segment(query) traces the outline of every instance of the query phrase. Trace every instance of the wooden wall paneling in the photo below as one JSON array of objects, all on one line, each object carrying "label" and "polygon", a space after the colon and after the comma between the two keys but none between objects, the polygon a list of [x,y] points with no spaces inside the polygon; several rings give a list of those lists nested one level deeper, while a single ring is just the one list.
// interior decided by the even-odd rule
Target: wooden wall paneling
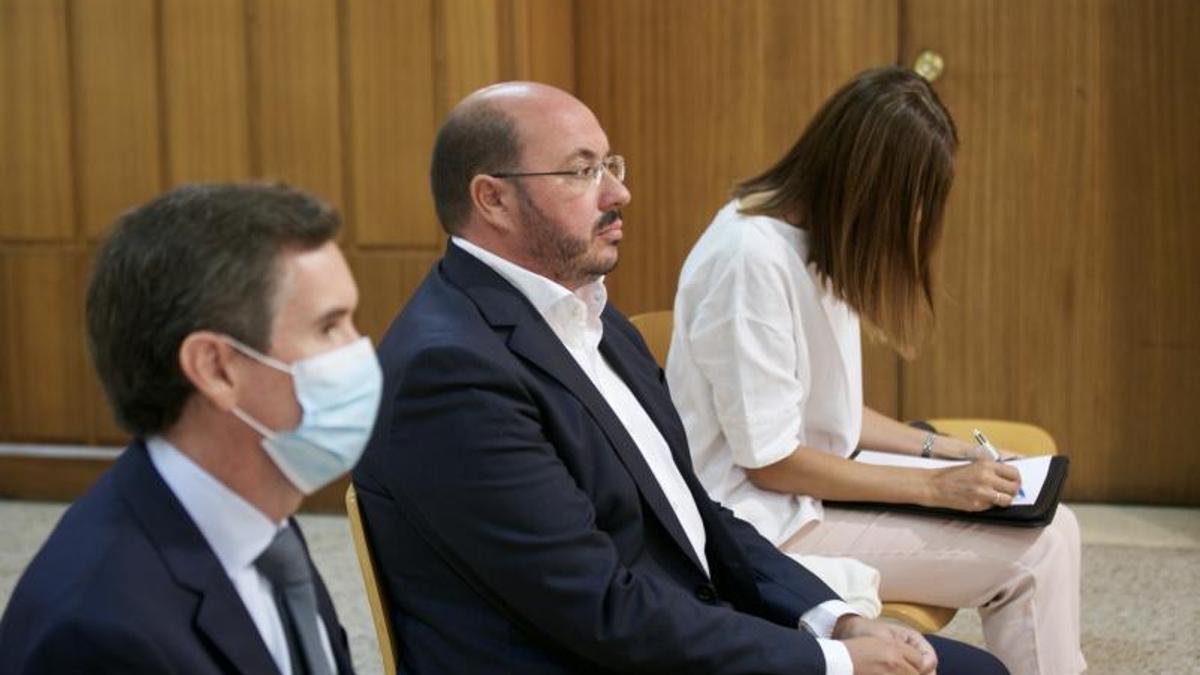
[{"label": "wooden wall paneling", "polygon": [[71,15],[75,80],[74,117],[78,152],[75,163],[77,167],[79,203],[84,232],[90,239],[102,236],[118,214],[145,201],[161,191],[163,176],[158,79],[158,17],[154,0],[90,0],[73,2]]},{"label": "wooden wall paneling", "polygon": [[441,249],[426,251],[391,251],[351,252],[348,256],[349,263],[359,288],[360,300],[355,319],[359,331],[370,336],[376,344],[392,321],[442,253]]},{"label": "wooden wall paneling", "polygon": [[168,184],[172,185],[192,181],[226,181],[242,179],[250,175],[251,167],[249,133],[249,96],[247,66],[246,8],[242,0],[162,0],[161,12],[162,68]]},{"label": "wooden wall paneling", "polygon": [[13,289],[13,279],[4,247],[0,246],[0,442],[9,442],[14,440],[13,431],[13,401],[17,394],[16,386],[11,377],[14,369],[9,365],[16,361],[18,357],[14,341],[5,337],[14,333],[13,321],[10,317],[9,298],[13,293],[7,289]]},{"label": "wooden wall paneling", "polygon": [[0,0],[0,93],[0,198],[0,240],[65,240],[71,238],[75,230],[71,155],[69,62],[67,32],[67,8],[64,0]]},{"label": "wooden wall paneling", "polygon": [[84,440],[88,443],[123,447],[129,443],[130,436],[117,425],[112,411],[106,399],[90,353],[86,348],[86,325],[84,321],[86,310],[86,291],[100,246],[98,242],[87,246],[86,258],[84,272],[78,294],[80,305],[80,322],[77,330],[85,344],[83,370],[76,379],[76,386],[82,385],[86,411],[87,436]]},{"label": "wooden wall paneling", "polygon": [[504,39],[501,48],[504,74],[506,78],[530,80],[549,84],[574,93],[576,85],[574,3],[561,0],[511,0],[501,8],[501,34]]},{"label": "wooden wall paneling", "polygon": [[343,51],[346,62],[348,101],[349,190],[347,208],[358,246],[439,247],[443,236],[437,222],[430,194],[428,170],[436,125],[436,97],[432,0],[395,3],[388,0],[365,0],[347,4]]},{"label": "wooden wall paneling", "polygon": [[250,42],[252,46],[250,82],[255,104],[251,114],[251,142],[259,162],[252,169],[264,177],[281,180],[314,193],[335,205],[342,204],[343,184],[339,92],[338,10],[334,0],[253,0]]},{"label": "wooden wall paneling", "polygon": [[[763,145],[760,161],[743,178],[766,169],[789,149],[820,106],[854,75],[867,68],[895,64],[899,48],[898,3],[893,0],[856,0],[852,2],[799,2],[784,0],[763,3],[760,17],[762,40],[760,64],[764,79],[762,109]],[[885,414],[900,417],[899,384],[899,358],[892,349],[864,337],[862,343],[864,398],[866,404]]]},{"label": "wooden wall paneling", "polygon": [[791,146],[822,103],[858,72],[868,68],[895,64],[899,47],[898,1],[894,0],[862,0],[840,1],[818,0],[773,0],[763,3],[760,15],[762,43],[759,63],[765,82],[761,104],[765,144],[762,170],[779,158]]},{"label": "wooden wall paneling", "polygon": [[1093,497],[1092,481],[1111,442],[1116,412],[1103,392],[1115,389],[1123,376],[1113,360],[1110,341],[1112,316],[1095,299],[1113,288],[1113,240],[1097,218],[1094,169],[1099,130],[1093,102],[1102,84],[1096,54],[1097,16],[1095,1],[1045,3],[1029,0],[960,3],[949,0],[910,0],[902,30],[908,49],[903,62],[910,65],[918,50],[933,49],[945,56],[946,70],[935,86],[958,122],[961,144],[938,263],[944,290],[937,333],[915,363],[903,365],[902,412],[909,417],[955,416],[1007,418],[1032,422],[1047,428],[1073,460],[1068,498]]},{"label": "wooden wall paneling", "polygon": [[7,455],[0,455],[0,499],[11,500],[59,501],[66,502],[73,501],[91,487],[102,474],[112,466],[113,460],[99,458],[27,457]]},{"label": "wooden wall paneling", "polygon": [[[821,103],[854,74],[866,68],[895,62],[898,49],[897,10],[895,1],[871,0],[840,2],[826,0],[729,3],[707,2],[584,2],[577,3],[578,94],[596,112],[614,149],[630,159],[628,184],[633,194],[619,268],[609,279],[614,301],[628,314],[671,307],[680,266],[697,238],[727,197],[733,182],[767,168],[792,144]],[[898,414],[896,359],[887,349],[868,344],[863,352],[867,403],[884,412]]]},{"label": "wooden wall paneling", "polygon": [[732,180],[756,167],[762,157],[762,72],[758,63],[761,3],[673,2],[580,2],[578,25],[588,27],[578,35],[579,97],[593,109],[608,135],[612,150],[627,157],[632,200],[625,212],[625,230],[619,267],[608,279],[612,299],[625,313],[632,314],[671,307],[679,269],[693,242],[726,198]]},{"label": "wooden wall paneling", "polygon": [[85,390],[80,386],[81,374],[88,368],[81,328],[83,322],[82,295],[85,255],[74,247],[38,247],[10,247],[0,254],[0,278],[6,282],[0,292],[4,294],[8,328],[0,338],[0,352],[6,355],[9,436],[12,440],[26,441],[75,442],[88,436]]},{"label": "wooden wall paneling", "polygon": [[[1073,362],[1079,387],[1073,393],[1073,403],[1081,408],[1078,435],[1103,450],[1103,461],[1092,460],[1098,470],[1086,472],[1090,498],[1200,505],[1200,456],[1195,447],[1192,423],[1200,412],[1200,244],[1200,134],[1196,111],[1200,106],[1200,41],[1200,3],[1159,0],[1139,3],[1101,2],[1100,85],[1088,92],[1099,107],[1103,139],[1099,146],[1097,194],[1106,238],[1115,251],[1098,272],[1095,261],[1079,260],[1086,268],[1084,281],[1094,285],[1089,300],[1108,313],[1108,352],[1077,356]],[[1105,437],[1083,436],[1094,424],[1106,433]]]},{"label": "wooden wall paneling", "polygon": [[436,118],[439,125],[454,105],[472,91],[501,79],[499,14],[503,9],[500,2],[493,0],[435,0],[434,10],[436,99]]},{"label": "wooden wall paneling", "polygon": [[861,339],[863,380],[863,392],[864,404],[881,413],[903,420],[900,402],[900,378],[901,359],[894,350],[869,338],[864,334]]}]

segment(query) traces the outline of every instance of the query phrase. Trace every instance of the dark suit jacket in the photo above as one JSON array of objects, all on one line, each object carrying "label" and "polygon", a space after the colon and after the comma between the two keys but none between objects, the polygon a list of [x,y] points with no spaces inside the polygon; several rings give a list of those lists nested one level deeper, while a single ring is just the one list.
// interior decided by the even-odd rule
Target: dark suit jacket
[{"label": "dark suit jacket", "polygon": [[611,306],[603,314],[602,354],[631,389],[666,439],[704,520],[711,579],[705,575],[668,501],[621,421],[524,296],[490,268],[452,244],[390,328],[378,348],[386,379],[380,419],[354,479],[391,603],[403,671],[427,673],[517,672],[822,673],[825,663],[815,639],[797,627],[801,613],[836,596],[820,580],[782,554],[752,528],[709,499],[692,471],[684,431],[657,366],[635,328]]},{"label": "dark suit jacket", "polygon": [[[277,668],[227,574],[184,509],[154,468],[142,442],[134,442],[91,490],[70,507],[23,575],[0,622],[0,675],[44,673],[278,673]],[[339,672],[353,673],[346,639],[324,585],[316,575],[319,608],[329,632]]]}]

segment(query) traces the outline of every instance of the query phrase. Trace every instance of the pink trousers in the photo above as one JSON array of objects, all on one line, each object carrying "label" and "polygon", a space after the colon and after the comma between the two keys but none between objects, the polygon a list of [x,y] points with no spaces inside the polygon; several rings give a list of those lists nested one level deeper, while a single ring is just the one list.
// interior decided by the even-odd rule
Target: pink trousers
[{"label": "pink trousers", "polygon": [[809,523],[781,546],[786,553],[853,557],[877,569],[881,573],[880,596],[883,601],[905,601],[960,608],[979,608],[986,645],[1014,674],[1073,675],[1087,668],[1080,647],[1080,538],[1077,520],[1069,509],[1060,505],[1052,523],[1044,528],[1027,529],[885,512],[859,511],[825,507],[823,521]]}]

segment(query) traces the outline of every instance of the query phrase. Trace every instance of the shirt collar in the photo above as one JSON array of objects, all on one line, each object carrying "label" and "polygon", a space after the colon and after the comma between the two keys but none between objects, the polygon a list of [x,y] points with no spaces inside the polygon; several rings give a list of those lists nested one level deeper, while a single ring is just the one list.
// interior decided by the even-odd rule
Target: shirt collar
[{"label": "shirt collar", "polygon": [[[452,236],[451,242],[482,262],[508,281],[531,302],[536,310],[556,331],[569,326],[595,334],[597,344],[603,328],[599,318],[607,302],[607,292],[603,277],[582,286],[573,292],[555,281],[520,266],[463,238]],[[569,308],[573,305],[582,307],[577,313]]]},{"label": "shirt collar", "polygon": [[152,463],[203,535],[230,578],[250,566],[271,542],[275,535],[287,523],[275,524],[255,507],[206,471],[161,436],[148,438],[146,443]]}]

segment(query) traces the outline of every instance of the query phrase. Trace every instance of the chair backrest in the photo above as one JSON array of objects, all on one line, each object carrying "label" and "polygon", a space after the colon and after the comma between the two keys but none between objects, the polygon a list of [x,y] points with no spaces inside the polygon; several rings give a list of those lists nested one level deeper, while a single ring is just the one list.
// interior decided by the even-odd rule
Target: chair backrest
[{"label": "chair backrest", "polygon": [[378,582],[378,567],[368,541],[355,489],[352,483],[347,489],[345,497],[345,504],[356,554],[362,575],[378,641],[380,654],[385,675],[395,675],[398,651],[394,636],[387,600]]},{"label": "chair backrest", "polygon": [[669,310],[661,310],[640,314],[630,317],[630,321],[638,329],[661,368],[665,367],[667,356],[669,350],[673,328],[673,312]]},{"label": "chair backrest", "polygon": [[965,418],[943,418],[925,420],[940,432],[973,443],[972,429],[979,429],[984,432],[993,445],[1022,455],[1032,456],[1053,455],[1058,454],[1055,439],[1041,427],[1027,423],[1005,420]]}]

